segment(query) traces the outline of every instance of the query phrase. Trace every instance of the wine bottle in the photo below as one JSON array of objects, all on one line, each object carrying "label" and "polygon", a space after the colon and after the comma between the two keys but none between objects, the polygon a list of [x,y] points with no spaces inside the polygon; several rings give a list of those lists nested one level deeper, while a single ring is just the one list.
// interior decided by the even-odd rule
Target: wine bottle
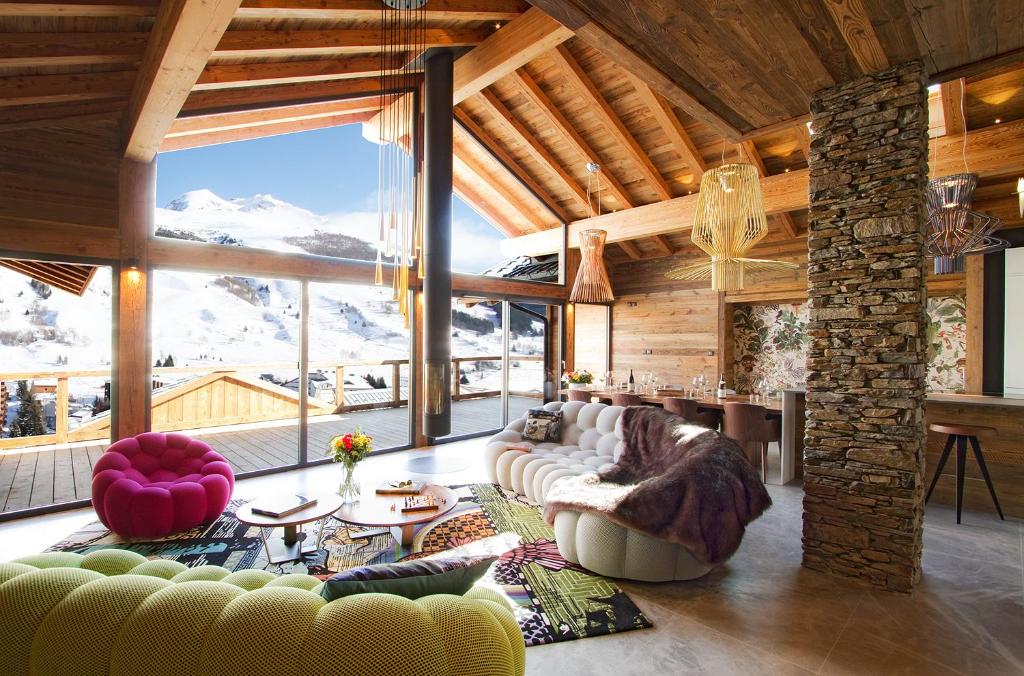
[{"label": "wine bottle", "polygon": [[724,373],[722,373],[721,376],[716,394],[717,398],[723,398],[727,396],[727,392],[726,383],[724,377]]},{"label": "wine bottle", "polygon": [[633,371],[631,368],[629,372],[628,382],[628,386],[627,391],[631,393],[635,392],[635,381]]}]

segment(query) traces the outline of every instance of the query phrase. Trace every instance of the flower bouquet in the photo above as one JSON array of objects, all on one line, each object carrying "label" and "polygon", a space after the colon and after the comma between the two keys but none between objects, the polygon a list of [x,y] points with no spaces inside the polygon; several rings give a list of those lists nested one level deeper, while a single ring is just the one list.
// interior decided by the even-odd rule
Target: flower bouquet
[{"label": "flower bouquet", "polygon": [[563,373],[563,378],[568,384],[568,389],[583,389],[593,383],[593,376],[588,370],[576,370]]},{"label": "flower bouquet", "polygon": [[355,432],[334,437],[330,442],[330,450],[327,454],[333,462],[340,463],[344,466],[345,473],[338,492],[345,502],[354,502],[360,499],[360,488],[354,477],[356,465],[374,450],[372,444],[373,438],[363,433],[360,428],[356,427]]}]

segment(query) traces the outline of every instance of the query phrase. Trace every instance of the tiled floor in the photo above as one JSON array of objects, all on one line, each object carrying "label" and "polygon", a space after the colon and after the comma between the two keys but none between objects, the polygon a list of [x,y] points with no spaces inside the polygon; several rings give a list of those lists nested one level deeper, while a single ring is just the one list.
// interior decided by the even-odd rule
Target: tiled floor
[{"label": "tiled floor", "polygon": [[[527,649],[527,673],[536,675],[694,673],[723,674],[798,673],[851,674],[1024,674],[1024,531],[1021,520],[1000,521],[987,513],[969,512],[957,527],[952,509],[939,505],[928,506],[925,531],[924,578],[913,596],[875,591],[801,568],[801,488],[769,486],[775,506],[751,527],[737,555],[725,566],[697,582],[664,584],[621,584],[656,624],[653,629]],[[93,518],[88,509],[75,512],[0,525],[0,561],[41,550]],[[241,481],[235,494],[243,498],[277,491],[334,489],[338,480],[338,468],[327,466]],[[469,457],[472,466],[459,472],[428,476],[436,482],[452,484],[483,480],[482,440],[446,445],[435,451],[443,457]],[[370,458],[362,471],[367,482],[403,472],[405,460],[431,454],[422,450]]]}]

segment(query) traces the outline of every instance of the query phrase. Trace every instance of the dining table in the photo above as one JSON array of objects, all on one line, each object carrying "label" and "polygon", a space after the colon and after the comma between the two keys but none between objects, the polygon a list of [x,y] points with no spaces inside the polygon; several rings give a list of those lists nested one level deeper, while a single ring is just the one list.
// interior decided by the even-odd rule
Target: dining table
[{"label": "dining table", "polygon": [[[687,398],[696,401],[699,407],[705,409],[724,410],[724,405],[731,402],[744,403],[751,403],[762,406],[767,409],[769,413],[781,415],[783,410],[783,400],[773,397],[764,398],[753,401],[749,395],[730,395],[725,397],[707,396],[702,397],[688,396],[686,392],[679,390],[662,389],[650,393],[638,394],[644,403],[657,406],[663,406],[665,398]],[[590,393],[591,397],[602,400],[611,400],[614,394],[624,393],[624,390],[600,388],[579,388]],[[562,389],[559,394],[567,395],[570,390]]]}]

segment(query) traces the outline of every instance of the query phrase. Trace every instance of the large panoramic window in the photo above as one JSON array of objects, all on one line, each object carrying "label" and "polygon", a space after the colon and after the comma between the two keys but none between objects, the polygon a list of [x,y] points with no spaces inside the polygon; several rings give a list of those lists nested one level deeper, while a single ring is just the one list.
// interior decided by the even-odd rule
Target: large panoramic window
[{"label": "large panoramic window", "polygon": [[296,463],[299,459],[301,284],[294,281],[162,270],[153,272],[153,355],[152,427],[154,431],[181,431],[202,439],[227,458],[236,472],[252,471]]},{"label": "large panoramic window", "polygon": [[20,260],[0,260],[0,511],[7,512],[90,498],[91,468],[110,438],[111,326],[113,294],[109,267]]}]

